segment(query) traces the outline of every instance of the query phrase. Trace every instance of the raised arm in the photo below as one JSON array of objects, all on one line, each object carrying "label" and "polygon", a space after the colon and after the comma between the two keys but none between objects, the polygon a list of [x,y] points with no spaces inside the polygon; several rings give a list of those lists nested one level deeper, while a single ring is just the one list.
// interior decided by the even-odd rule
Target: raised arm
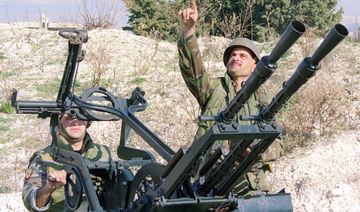
[{"label": "raised arm", "polygon": [[195,33],[195,25],[197,21],[198,17],[198,13],[196,5],[195,0],[191,0],[191,8],[183,9],[185,10],[180,10],[178,13],[182,20],[183,24],[183,28],[184,38],[186,38],[190,36]]}]

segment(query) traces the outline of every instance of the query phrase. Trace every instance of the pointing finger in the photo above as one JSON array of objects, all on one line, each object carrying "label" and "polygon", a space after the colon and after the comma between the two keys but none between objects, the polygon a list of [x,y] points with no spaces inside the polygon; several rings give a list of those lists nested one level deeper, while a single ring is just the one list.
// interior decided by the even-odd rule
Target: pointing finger
[{"label": "pointing finger", "polygon": [[196,5],[195,0],[191,0],[191,5],[193,10],[197,10],[197,9]]}]

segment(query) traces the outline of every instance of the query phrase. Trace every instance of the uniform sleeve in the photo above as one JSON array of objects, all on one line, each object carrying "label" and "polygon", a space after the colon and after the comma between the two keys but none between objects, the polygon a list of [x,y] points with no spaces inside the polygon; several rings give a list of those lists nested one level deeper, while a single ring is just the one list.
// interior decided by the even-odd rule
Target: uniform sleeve
[{"label": "uniform sleeve", "polygon": [[52,200],[50,197],[50,201],[45,206],[40,208],[36,207],[36,200],[37,190],[41,187],[45,185],[47,180],[47,171],[45,166],[41,158],[42,157],[36,156],[32,161],[29,166],[25,173],[24,181],[24,185],[22,195],[23,202],[26,208],[30,211],[44,211],[48,209],[49,209]]},{"label": "uniform sleeve", "polygon": [[185,39],[182,33],[180,40],[178,41],[179,63],[181,73],[188,88],[197,100],[202,109],[204,107],[208,97],[210,93],[209,76],[206,71],[202,60],[196,37],[194,34],[189,37]]},{"label": "uniform sleeve", "polygon": [[[262,155],[262,161],[265,165],[275,161],[281,157],[283,154],[284,156],[284,151],[283,142],[280,136],[269,146],[269,147]],[[257,106],[259,110],[263,109],[263,107],[268,105],[271,101],[273,97],[274,96],[266,92],[265,88],[262,86],[260,86],[256,93],[256,98],[259,103],[259,105]]]},{"label": "uniform sleeve", "polygon": [[269,147],[262,155],[262,159],[266,165],[266,163],[268,163],[273,162],[280,158],[280,157],[284,155],[284,151],[283,142],[281,138],[282,137],[279,137],[275,139],[275,140]]}]

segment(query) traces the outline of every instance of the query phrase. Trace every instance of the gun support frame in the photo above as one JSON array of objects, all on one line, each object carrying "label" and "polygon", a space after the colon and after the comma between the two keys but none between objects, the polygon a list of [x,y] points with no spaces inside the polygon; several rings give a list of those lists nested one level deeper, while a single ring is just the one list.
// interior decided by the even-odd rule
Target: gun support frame
[{"label": "gun support frame", "polygon": [[[255,70],[246,82],[241,90],[230,103],[227,108],[215,117],[203,117],[203,120],[212,120],[216,121],[209,131],[193,142],[189,148],[182,148],[176,153],[164,142],[141,122],[133,113],[145,110],[147,103],[144,97],[144,92],[136,88],[129,99],[120,99],[109,92],[104,88],[91,88],[87,90],[79,97],[71,91],[76,71],[85,54],[81,49],[83,43],[87,42],[87,35],[85,30],[63,30],[58,33],[69,40],[69,50],[64,72],[57,98],[55,102],[42,101],[16,101],[16,90],[12,99],[12,103],[16,108],[17,113],[24,114],[36,114],[42,118],[50,117],[50,127],[53,140],[51,146],[52,150],[51,155],[56,162],[63,164],[67,171],[75,176],[79,191],[75,193],[81,195],[84,190],[91,211],[180,211],[190,209],[201,211],[208,211],[221,210],[226,204],[233,211],[246,211],[250,210],[267,211],[292,211],[291,198],[289,194],[282,193],[266,195],[262,193],[249,199],[233,194],[232,190],[238,178],[244,176],[248,171],[259,159],[259,155],[265,151],[278,136],[282,133],[282,129],[277,125],[274,119],[275,115],[292,95],[320,68],[319,63],[348,33],[347,29],[339,24],[335,25],[312,57],[305,58],[293,75],[269,105],[257,115],[239,115],[244,119],[255,120],[255,124],[249,125],[239,125],[232,121],[249,98],[271,75],[275,70],[277,66],[276,62],[296,41],[305,31],[305,26],[297,21],[293,21],[289,25],[270,55],[263,57],[257,65]],[[122,120],[121,135],[117,152],[122,161],[98,162],[93,163],[85,160],[77,153],[57,148],[57,134],[58,116],[65,113],[70,114],[80,119],[91,121],[113,121]],[[201,170],[202,176],[210,173],[204,183],[190,181],[191,172],[195,171],[194,166],[203,154],[210,151],[212,145],[215,140],[233,140],[238,142],[218,165],[216,164],[221,155],[220,151],[207,163],[205,168]],[[157,163],[154,156],[148,151],[127,147],[126,144],[131,128],[138,134],[168,162],[167,166]],[[109,181],[103,191],[102,201],[95,190],[91,174],[99,174]],[[255,140],[261,140],[251,148],[251,152],[243,159],[238,156]],[[66,195],[66,202],[75,210],[82,198],[74,196],[74,202],[69,202],[70,195]],[[141,166],[135,177],[130,168],[134,166]],[[95,101],[109,101],[111,106],[91,103]],[[230,168],[235,170],[231,175],[224,174]],[[94,93],[100,93],[102,97],[95,97]],[[152,176],[150,181],[147,176]]]}]

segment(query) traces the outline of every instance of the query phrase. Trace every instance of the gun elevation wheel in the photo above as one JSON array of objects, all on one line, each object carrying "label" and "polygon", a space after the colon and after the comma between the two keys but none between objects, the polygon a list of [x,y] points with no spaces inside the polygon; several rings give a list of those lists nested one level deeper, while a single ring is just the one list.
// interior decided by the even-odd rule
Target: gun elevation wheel
[{"label": "gun elevation wheel", "polygon": [[[99,105],[103,105],[110,106],[116,108],[120,108],[120,105],[118,101],[118,98],[104,88],[100,87],[101,88],[93,87],[85,90],[81,96],[82,100],[86,101],[90,103],[95,103]],[[94,118],[98,120],[102,120],[106,121],[117,120],[120,118],[116,116],[106,112],[102,112],[94,110],[82,108],[88,114]]]},{"label": "gun elevation wheel", "polygon": [[127,207],[131,209],[134,205],[133,204],[136,200],[141,198],[149,189],[154,188],[158,185],[160,185],[162,181],[161,175],[163,170],[165,166],[163,164],[157,163],[148,163],[140,168],[138,172],[136,174],[134,178],[131,186],[129,189],[129,195]]},{"label": "gun elevation wheel", "polygon": [[65,185],[65,191],[64,189],[65,196],[65,200],[70,210],[77,210],[79,207],[81,203],[82,197],[82,191],[83,189],[80,180],[79,175],[76,171],[72,170],[67,175],[67,179],[66,177],[67,182]]}]

